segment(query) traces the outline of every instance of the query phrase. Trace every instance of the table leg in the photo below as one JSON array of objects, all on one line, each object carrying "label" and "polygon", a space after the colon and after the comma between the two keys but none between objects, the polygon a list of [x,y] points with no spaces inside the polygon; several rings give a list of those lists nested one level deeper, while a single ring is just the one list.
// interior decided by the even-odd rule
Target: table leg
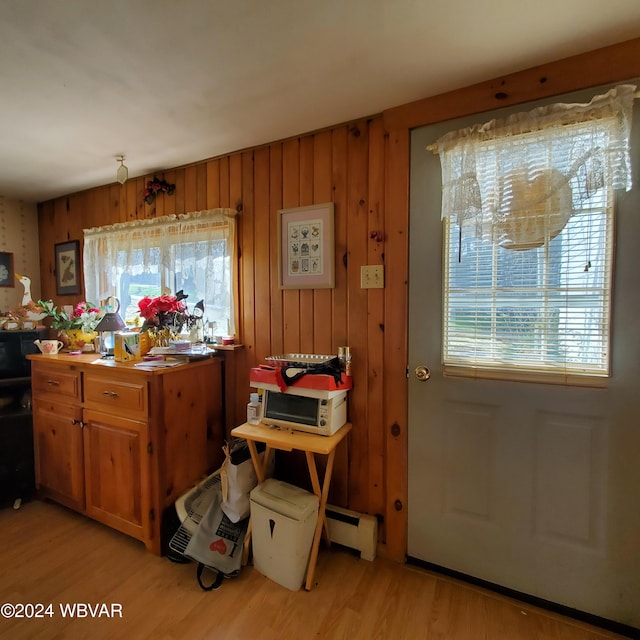
[{"label": "table leg", "polygon": [[241,566],[245,566],[248,564],[249,554],[251,543],[252,525],[250,518],[244,540],[241,562]]},{"label": "table leg", "polygon": [[[312,487],[314,493],[320,500],[322,496],[322,491],[320,485],[314,453],[305,450],[305,454],[311,479]],[[330,545],[330,538],[328,524],[326,517],[325,517],[323,522],[324,528],[325,539],[328,545]]]},{"label": "table leg", "polygon": [[[264,466],[260,462],[259,455],[257,451],[256,444],[253,440],[247,440],[247,442],[252,460],[253,464],[259,484],[264,481]],[[264,452],[263,461],[266,465],[266,462],[270,453],[270,449],[268,446]]]},{"label": "table leg", "polygon": [[[335,454],[335,448],[328,455],[327,462],[322,489],[320,496],[319,512],[314,536],[311,551],[307,573],[305,588],[307,591],[311,590],[318,556],[320,539],[325,521],[325,512],[332,473]],[[319,489],[319,484],[317,474],[317,470],[315,467],[315,459],[313,459],[313,469],[315,470],[316,480]],[[310,473],[313,473],[310,466]]]}]

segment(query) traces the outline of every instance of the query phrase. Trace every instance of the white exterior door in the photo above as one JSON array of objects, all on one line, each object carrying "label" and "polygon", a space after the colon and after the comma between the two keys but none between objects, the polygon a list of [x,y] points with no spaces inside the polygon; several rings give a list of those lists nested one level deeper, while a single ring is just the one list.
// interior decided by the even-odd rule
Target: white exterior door
[{"label": "white exterior door", "polygon": [[[632,149],[634,189],[616,196],[616,244],[612,320],[612,374],[606,389],[514,382],[444,378],[441,363],[442,301],[442,269],[441,176],[439,158],[424,149],[448,131],[493,118],[493,113],[417,129],[411,136],[409,375],[409,449],[408,556],[573,608],[640,628],[640,319],[640,109],[636,108]],[[430,368],[431,379],[421,382],[414,372],[420,365]],[[587,102],[595,92],[555,100]],[[529,110],[530,104],[516,110]]]}]

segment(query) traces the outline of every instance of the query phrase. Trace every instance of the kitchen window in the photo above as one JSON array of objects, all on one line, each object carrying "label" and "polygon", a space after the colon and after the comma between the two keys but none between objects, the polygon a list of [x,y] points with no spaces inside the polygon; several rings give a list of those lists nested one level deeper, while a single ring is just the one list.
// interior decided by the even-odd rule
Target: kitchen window
[{"label": "kitchen window", "polygon": [[635,87],[624,85],[584,105],[556,104],[447,134],[429,149],[440,153],[443,173],[444,267],[443,360],[445,374],[601,386],[610,373],[610,318],[613,248],[614,189],[632,187],[628,144]]},{"label": "kitchen window", "polygon": [[165,293],[174,294],[181,290],[188,296],[187,303],[190,310],[200,299],[205,301],[205,322],[216,333],[234,335],[236,330],[235,311],[237,296],[236,211],[231,209],[215,209],[178,216],[171,216],[128,223],[121,223],[84,231],[84,274],[87,299],[100,302],[113,295],[121,301],[121,314],[126,321],[133,322],[138,316],[138,301],[145,296],[153,297]]}]

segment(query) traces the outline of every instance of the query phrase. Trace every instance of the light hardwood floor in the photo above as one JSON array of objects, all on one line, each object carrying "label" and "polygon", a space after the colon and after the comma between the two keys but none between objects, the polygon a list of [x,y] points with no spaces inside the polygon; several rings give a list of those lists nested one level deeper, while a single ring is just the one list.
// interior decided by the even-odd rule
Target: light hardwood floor
[{"label": "light hardwood floor", "polygon": [[[247,566],[237,578],[226,580],[218,591],[204,593],[197,584],[194,564],[178,565],[148,553],[142,544],[55,504],[33,501],[16,511],[9,508],[0,510],[0,603],[53,603],[53,616],[39,619],[0,619],[0,638],[13,640],[102,639],[163,640],[236,639],[269,640],[331,638],[398,640],[425,638],[431,640],[600,640],[620,637],[417,568],[399,565],[379,559],[368,563],[345,549],[321,550],[313,591],[290,592]],[[80,603],[122,605],[122,618],[62,618],[59,603]]]}]

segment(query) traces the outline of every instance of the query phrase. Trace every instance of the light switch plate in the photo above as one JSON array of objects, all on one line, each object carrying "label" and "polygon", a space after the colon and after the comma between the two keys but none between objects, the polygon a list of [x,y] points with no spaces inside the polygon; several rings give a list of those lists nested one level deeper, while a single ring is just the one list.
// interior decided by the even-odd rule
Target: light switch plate
[{"label": "light switch plate", "polygon": [[361,288],[365,289],[370,288],[384,288],[384,269],[383,265],[365,265],[361,267]]}]

